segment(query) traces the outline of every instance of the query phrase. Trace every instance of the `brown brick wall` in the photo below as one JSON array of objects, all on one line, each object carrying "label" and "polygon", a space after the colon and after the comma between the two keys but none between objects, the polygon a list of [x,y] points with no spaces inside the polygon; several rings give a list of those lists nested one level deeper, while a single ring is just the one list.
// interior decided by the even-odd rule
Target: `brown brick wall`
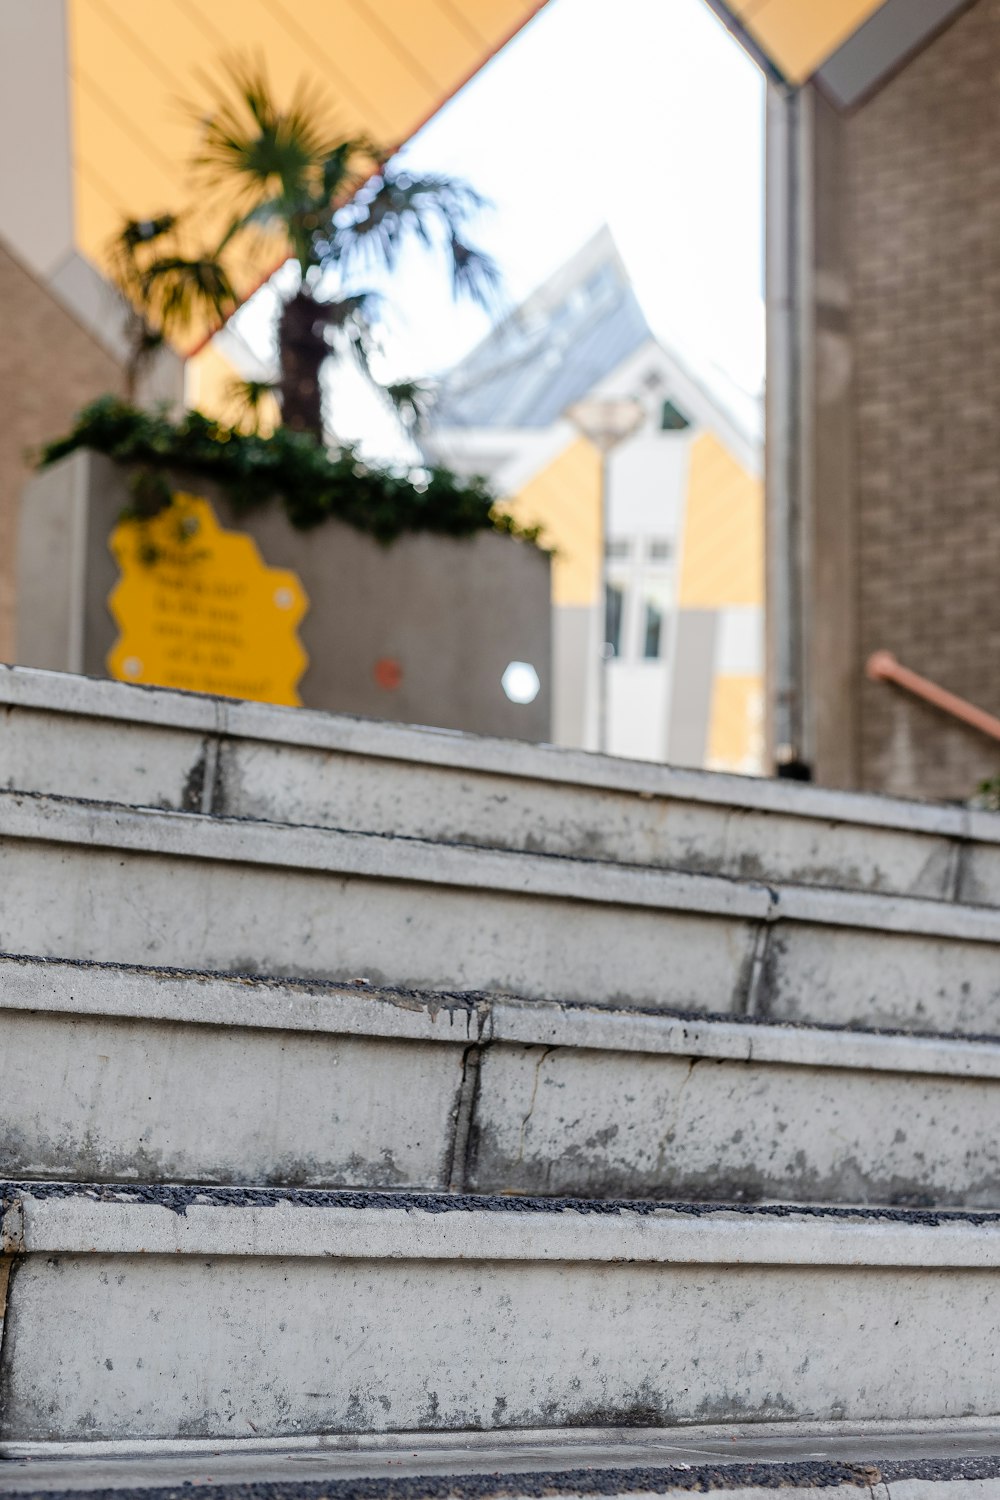
[{"label": "brown brick wall", "polygon": [[25,451],[65,431],[78,408],[91,398],[121,386],[121,368],[83,326],[0,244],[0,661],[14,659],[14,631],[16,536],[19,496],[26,474]]},{"label": "brown brick wall", "polygon": [[[1000,716],[1000,0],[981,0],[848,121],[846,128],[852,329],[855,361],[855,418],[860,657],[887,647],[907,665]],[[1000,773],[1000,748],[883,685],[866,683],[862,689],[860,743],[861,783],[868,788],[949,798],[966,798],[982,777]]]}]

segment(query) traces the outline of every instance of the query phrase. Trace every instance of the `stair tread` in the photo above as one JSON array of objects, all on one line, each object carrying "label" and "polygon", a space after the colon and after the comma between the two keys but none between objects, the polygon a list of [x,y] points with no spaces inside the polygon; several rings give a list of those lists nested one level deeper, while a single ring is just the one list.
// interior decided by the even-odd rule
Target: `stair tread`
[{"label": "stair tread", "polygon": [[727,804],[748,810],[779,811],[871,825],[965,836],[974,825],[978,837],[1000,843],[1000,815],[950,804],[817,787],[788,781],[666,765],[544,744],[533,744],[452,730],[272,705],[0,664],[0,704],[275,743],[286,749],[346,750],[405,760],[418,760],[455,769],[489,771],[570,785]]},{"label": "stair tread", "polygon": [[542,895],[571,900],[730,916],[749,921],[790,921],[887,932],[916,933],[980,942],[1000,942],[1000,910],[987,905],[950,902],[936,898],[753,879],[616,861],[315,825],[182,812],[52,794],[0,789],[0,837],[122,850],[141,855],[201,858],[223,862],[487,890],[527,896]]},{"label": "stair tread", "polygon": [[[98,1182],[0,1179],[0,1203],[6,1211],[27,1200],[50,1206],[47,1223],[58,1225],[58,1204],[87,1203],[89,1223],[98,1223],[102,1211],[137,1210],[165,1208],[177,1219],[172,1228],[183,1234],[189,1209],[220,1212],[235,1226],[238,1222],[228,1211],[284,1209],[293,1214],[326,1211],[357,1214],[421,1214],[445,1222],[450,1215],[516,1224],[564,1221],[569,1214],[582,1224],[610,1219],[626,1223],[644,1221],[663,1226],[702,1222],[708,1229],[734,1221],[749,1225],[780,1226],[784,1224],[850,1226],[881,1224],[920,1231],[962,1226],[1000,1231],[1000,1210],[977,1210],[958,1207],[918,1208],[875,1205],[710,1201],[663,1199],[560,1197],[356,1189],[324,1189],[289,1186],[244,1186],[150,1182]],[[1000,1265],[1000,1233],[994,1253]]]},{"label": "stair tread", "polygon": [[258,1445],[251,1440],[44,1445],[12,1444],[0,1469],[0,1495],[99,1496],[103,1493],[173,1491],[196,1486],[203,1500],[247,1494],[261,1500],[356,1500],[359,1480],[372,1500],[419,1500],[423,1495],[509,1498],[526,1493],[517,1476],[531,1476],[530,1494],[572,1495],[657,1494],[728,1491],[750,1486],[787,1491],[879,1482],[895,1485],[909,1479],[942,1483],[1000,1478],[1000,1426],[976,1420],[898,1423],[769,1423],[650,1429],[571,1429],[506,1433],[406,1434],[363,1441],[290,1439]]},{"label": "stair tread", "polygon": [[[933,1072],[953,1076],[1000,1077],[1000,1034],[875,1027],[625,1004],[601,1005],[557,997],[538,999],[505,992],[416,989],[359,979],[343,981],[0,952],[0,1010],[30,1008],[72,1014],[172,1020],[379,1037],[391,1036],[465,1045],[510,1042],[765,1062],[788,1062],[811,1066],[869,1066],[880,1070]],[[168,988],[168,999],[154,998]]]},{"label": "stair tread", "polygon": [[958,1410],[988,1422],[997,1409],[993,1306],[1000,1258],[1000,1214],[720,1205],[552,1202],[525,1199],[149,1188],[86,1189],[30,1184],[10,1189],[2,1223],[12,1270],[5,1335],[5,1443],[137,1438],[293,1436],[307,1434],[650,1425],[703,1421],[707,1411],[729,1420],[944,1417]]}]

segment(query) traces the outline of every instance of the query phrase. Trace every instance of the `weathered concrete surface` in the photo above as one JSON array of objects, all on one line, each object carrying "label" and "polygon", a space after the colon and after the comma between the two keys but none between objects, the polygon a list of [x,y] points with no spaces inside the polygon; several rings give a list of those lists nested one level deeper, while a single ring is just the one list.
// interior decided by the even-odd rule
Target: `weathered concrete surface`
[{"label": "weathered concrete surface", "polygon": [[167,1451],[155,1439],[139,1446],[108,1443],[8,1446],[12,1457],[0,1467],[0,1495],[62,1496],[122,1493],[149,1494],[194,1486],[213,1500],[356,1500],[360,1480],[372,1500],[419,1500],[485,1497],[661,1494],[720,1491],[748,1497],[792,1490],[800,1497],[829,1500],[831,1487],[871,1494],[872,1500],[888,1500],[899,1491],[946,1500],[953,1492],[976,1497],[1000,1474],[1000,1435],[995,1424],[948,1420],[918,1424],[840,1423],[732,1424],[665,1429],[574,1429],[487,1433],[383,1435],[359,1438],[185,1441]]},{"label": "weathered concrete surface", "polygon": [[942,1204],[1000,1208],[1000,1041],[870,1034],[559,1005],[486,996],[446,997],[375,990],[0,958],[0,1177],[400,1187],[586,1196]]},{"label": "weathered concrete surface", "polygon": [[2,1349],[2,1441],[239,1436],[610,1424],[667,1425],[691,1419],[900,1419],[994,1415],[1000,1407],[1000,1371],[995,1356],[1000,1222],[753,1214],[517,1212],[518,1200],[486,1200],[495,1207],[448,1212],[426,1207],[189,1206],[184,1216],[164,1206],[17,1194],[5,1220],[18,1245]]},{"label": "weathered concrete surface", "polygon": [[[551,714],[551,639],[550,558],[535,546],[485,531],[464,539],[408,532],[387,547],[335,518],[308,532],[296,531],[276,504],[237,515],[225,494],[201,480],[172,476],[178,486],[210,499],[222,528],[251,534],[268,566],[291,569],[299,576],[310,604],[298,631],[310,662],[298,688],[303,701],[314,708],[447,725],[454,728],[538,739],[549,738]],[[131,504],[127,470],[105,457],[81,451],[32,479],[24,492],[19,533],[17,659],[34,667],[101,675],[118,633],[106,603],[119,574],[107,543],[121,515]],[[502,690],[501,679],[510,660],[531,661],[542,685],[532,704],[512,704]],[[393,692],[379,687],[374,668],[385,657],[401,663],[401,682]],[[62,547],[52,548],[52,535],[66,539]]]},{"label": "weathered concrete surface", "polygon": [[[0,878],[5,894],[0,923],[0,944],[7,951],[343,979],[360,977],[427,988],[498,989],[607,1001],[636,995],[653,1003],[690,1002],[700,1008],[729,1009],[746,985],[755,941],[751,910],[766,910],[766,893],[726,886],[717,893],[735,911],[718,923],[711,916],[656,907],[665,876],[539,859],[526,869],[515,856],[310,830],[320,862],[287,867],[280,849],[290,850],[297,832],[265,825],[230,824],[228,846],[214,837],[228,825],[174,815],[53,806],[41,837],[10,837],[0,842]],[[257,833],[270,841],[265,864],[252,857]],[[187,840],[199,830],[208,836],[199,858]],[[145,848],[124,846],[119,835],[139,837]],[[575,899],[575,891],[590,888],[591,900]]]},{"label": "weathered concrete surface", "polygon": [[0,1107],[0,1173],[30,1177],[70,1176],[94,1180],[194,1180],[212,1182],[447,1188],[463,1057],[460,1049],[283,1032],[44,1017],[5,1012],[0,1017],[3,1086]]},{"label": "weathered concrete surface", "polygon": [[945,1203],[1000,1207],[1000,1096],[992,1085],[832,1069],[793,1068],[706,1059],[509,1047],[489,1050],[482,1059],[467,1182],[471,1191],[636,1196],[858,1203]]},{"label": "weathered concrete surface", "polygon": [[0,877],[4,890],[0,944],[8,952],[380,982],[432,989],[510,990],[526,996],[929,1029],[991,1032],[1000,1008],[1000,912],[987,908],[816,888],[776,886],[661,870],[305,827],[161,812],[0,791]]},{"label": "weathered concrete surface", "polygon": [[364,830],[754,878],[1000,904],[1000,816],[961,809],[828,792],[792,784],[702,773],[464,735],[147,689],[23,669],[0,669],[0,779],[9,787],[186,810]]},{"label": "weathered concrete surface", "polygon": [[[29,790],[0,792],[0,948],[43,957],[0,958],[0,1173],[49,1180],[5,1192],[0,1280],[10,1276],[9,1314],[0,1337],[0,1447],[65,1442],[371,1440],[374,1434],[488,1431],[718,1421],[994,1418],[1000,1411],[996,1340],[1000,1215],[707,1206],[712,1197],[1000,1207],[1000,880],[998,820],[977,814],[669,771],[449,735],[17,672],[0,674],[0,776]],[[700,1199],[668,1209],[603,1201],[625,1195]],[[900,1471],[891,1493],[948,1476]],[[803,1470],[782,1483],[840,1483],[842,1476]],[[55,1179],[87,1176],[105,1181],[88,1192]],[[368,1189],[451,1189],[434,1198]],[[768,1489],[754,1472],[729,1488]],[[610,1492],[642,1492],[636,1474]],[[165,803],[182,813],[110,804]],[[130,1197],[107,1184],[131,1176]]]}]

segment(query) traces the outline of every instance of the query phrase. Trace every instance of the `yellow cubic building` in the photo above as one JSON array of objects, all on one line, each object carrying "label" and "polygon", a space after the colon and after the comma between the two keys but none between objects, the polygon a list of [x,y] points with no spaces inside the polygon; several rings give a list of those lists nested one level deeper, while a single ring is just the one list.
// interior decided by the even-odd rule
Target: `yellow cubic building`
[{"label": "yellow cubic building", "polygon": [[[491,478],[520,522],[539,525],[553,550],[554,738],[561,743],[628,756],[721,770],[760,772],[763,752],[763,509],[759,402],[730,385],[720,371],[698,376],[651,333],[609,232],[605,228],[440,382],[427,446],[433,458]],[[643,424],[609,456],[604,506],[601,456],[565,415],[574,403],[593,397],[629,398],[642,404]],[[601,733],[602,672],[607,705]]]}]

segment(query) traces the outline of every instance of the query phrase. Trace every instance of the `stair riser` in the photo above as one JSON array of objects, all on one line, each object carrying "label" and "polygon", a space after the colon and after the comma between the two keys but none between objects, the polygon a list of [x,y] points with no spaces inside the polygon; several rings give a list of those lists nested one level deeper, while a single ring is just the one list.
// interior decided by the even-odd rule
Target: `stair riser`
[{"label": "stair riser", "polygon": [[[206,1024],[59,1011],[60,994],[38,988],[32,1010],[0,1009],[0,1055],[4,1056],[0,1119],[0,1174],[12,1178],[348,1186],[606,1197],[734,1198],[857,1203],[933,1203],[1000,1208],[1000,1078],[947,1075],[971,1060],[940,1053],[941,1074],[892,1070],[892,1050],[875,1039],[868,1064],[835,1065],[844,1038],[811,1035],[818,1064],[751,1061],[710,1055],[725,1026],[705,1026],[701,1050],[658,1051],[542,1043],[545,1035],[559,1036],[558,1007],[523,1008],[512,1017],[536,1045],[487,1039],[504,1016],[490,1014],[477,1043],[479,1017],[357,998],[353,1023],[383,1034],[344,1034],[331,1001],[327,1023],[302,1017],[303,1029],[279,1029],[255,1015],[255,987],[232,985],[234,1008],[247,1011],[246,1023]],[[63,1005],[109,1003],[116,975],[65,970]],[[182,998],[185,981],[161,980],[158,988]],[[610,1016],[627,1046],[628,1019]],[[286,999],[290,1012],[305,1005],[293,992]],[[759,1048],[781,1042],[766,1035],[753,1039]],[[663,1043],[650,1029],[647,1048]]]},{"label": "stair riser", "polygon": [[[409,763],[392,763],[369,757],[328,754],[231,741],[221,750],[216,811],[223,814],[410,835],[418,837],[746,878],[876,890],[946,900],[956,900],[958,842],[943,837],[851,825],[662,796],[641,798],[635,794]],[[980,864],[989,864],[992,851],[977,849],[966,880],[1000,900],[1000,870],[994,892]]]},{"label": "stair riser", "polygon": [[499,990],[604,1003],[625,1000],[716,1010],[740,1009],[749,988],[755,924],[693,914],[392,880],[52,844],[0,843],[0,876],[5,892],[0,928],[0,944],[8,952],[345,980],[356,979],[428,989]]},{"label": "stair riser", "polygon": [[447,1189],[463,1055],[460,1047],[217,1027],[170,1025],[76,1017],[43,1017],[0,1011],[0,1045],[4,1078],[0,1109],[0,1176],[16,1179],[225,1183]]},{"label": "stair riser", "polygon": [[[505,990],[533,997],[767,1015],[779,1018],[977,1033],[995,1031],[1000,1010],[1000,974],[996,941],[942,936],[939,930],[1000,935],[997,915],[922,903],[896,908],[884,898],[851,898],[857,913],[827,893],[790,893],[795,919],[765,920],[771,901],[766,889],[709,882],[696,911],[677,877],[559,861],[520,862],[520,858],[393,841],[362,841],[363,875],[344,867],[357,853],[336,854],[342,867],[305,869],[264,863],[259,851],[238,856],[257,841],[260,825],[194,826],[198,820],[145,828],[140,815],[123,814],[126,835],[192,841],[213,858],[80,845],[55,817],[45,829],[46,838],[68,837],[67,843],[17,837],[0,841],[0,875],[5,895],[0,924],[0,945],[8,952],[338,979],[359,978],[426,989]],[[929,909],[932,931],[887,933],[842,922],[924,922]],[[293,845],[292,831],[263,829],[277,858]],[[885,918],[867,900],[886,902]]]},{"label": "stair riser", "polygon": [[515,778],[352,755],[339,755],[231,740],[220,748],[215,813],[372,831],[759,880],[916,896],[945,901],[1000,906],[1000,848],[944,836],[683,798],[631,794],[520,777]]},{"label": "stair riser", "polygon": [[[108,1252],[100,1235],[93,1251],[19,1255],[11,1281],[3,1346],[3,1440],[9,1443],[81,1439],[202,1438],[566,1426],[668,1425],[711,1415],[713,1420],[880,1419],[995,1414],[1000,1408],[995,1336],[1000,1286],[995,1268],[868,1264],[859,1245],[856,1264],[762,1264],[753,1259],[754,1236],[738,1240],[740,1264],[721,1258],[717,1243],[699,1253],[696,1225],[686,1255],[657,1261],[655,1223],[641,1251],[626,1227],[608,1232],[599,1260],[593,1257],[593,1224],[573,1214],[550,1242],[548,1224],[530,1226],[537,1253],[526,1253],[519,1229],[481,1233],[473,1215],[460,1231],[465,1253],[436,1258],[453,1226],[430,1225],[419,1238],[403,1227],[391,1252],[349,1229],[293,1256],[280,1232],[269,1251],[266,1210],[248,1228],[248,1248],[149,1253]],[[623,1261],[608,1261],[618,1238]],[[783,1230],[768,1226],[773,1245]]]},{"label": "stair riser", "polygon": [[691,1058],[640,1058],[626,1054],[498,1048],[483,1057],[467,1181],[470,1191],[550,1195],[846,1203],[947,1203],[959,1206],[1000,1207],[1000,1086],[986,1082],[774,1066]]},{"label": "stair riser", "polygon": [[[391,726],[276,712],[267,708],[133,691],[117,684],[74,682],[16,672],[0,677],[0,733],[5,786],[181,810],[398,834],[727,875],[1000,905],[1000,845],[990,841],[992,822],[986,815],[890,803],[718,777]],[[27,704],[3,709],[3,696],[16,698],[28,678],[34,699],[68,696],[78,707],[58,712]],[[89,701],[136,715],[125,720],[82,711]],[[66,733],[72,734],[73,757],[64,751]]]}]

